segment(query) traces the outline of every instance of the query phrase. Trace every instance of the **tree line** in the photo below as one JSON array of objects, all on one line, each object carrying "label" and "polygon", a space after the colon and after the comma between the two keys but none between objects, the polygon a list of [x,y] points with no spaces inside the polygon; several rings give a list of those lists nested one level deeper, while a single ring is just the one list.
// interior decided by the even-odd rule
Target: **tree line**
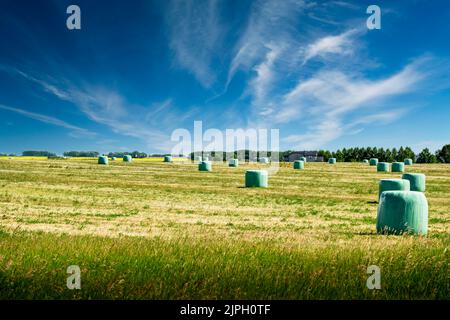
[{"label": "tree line", "polygon": [[[416,155],[411,148],[402,146],[398,149],[394,148],[358,147],[338,149],[337,151],[319,150],[317,155],[326,161],[330,158],[335,158],[340,162],[359,162],[365,159],[376,158],[383,162],[405,161],[403,160],[409,158],[418,163],[450,163],[450,144],[446,144],[440,149],[433,153],[427,148],[423,149],[420,153]],[[261,156],[268,157],[272,157],[272,151],[263,152],[259,152],[248,150],[241,150],[227,153],[215,151],[207,152],[191,152],[190,157],[193,161],[199,156],[207,156],[215,160],[220,160],[221,157],[223,161],[232,158],[238,158],[238,155],[243,155],[243,160],[258,160]],[[144,152],[135,151],[131,152],[110,152],[106,156],[120,158],[126,155],[130,155],[134,158],[145,158],[151,156]],[[101,154],[95,151],[67,151],[62,154],[66,157],[97,157]],[[22,153],[23,156],[31,156],[56,157],[56,154],[48,151],[31,151],[29,150]],[[289,154],[294,151],[289,150],[278,152],[278,156],[281,161],[287,161]],[[158,155],[153,154],[152,156],[164,156],[164,154]],[[7,154],[0,154],[0,156],[7,156]],[[11,154],[8,156],[15,156]]]},{"label": "tree line", "polygon": [[325,162],[330,158],[336,158],[337,161],[342,162],[359,162],[365,159],[376,158],[382,162],[405,161],[403,160],[409,158],[418,163],[450,163],[450,144],[447,144],[433,154],[428,148],[423,149],[417,156],[410,147],[404,147],[402,146],[398,149],[394,148],[390,149],[371,147],[364,148],[360,147],[339,149],[333,152],[326,150],[320,150],[318,155],[323,157]]}]

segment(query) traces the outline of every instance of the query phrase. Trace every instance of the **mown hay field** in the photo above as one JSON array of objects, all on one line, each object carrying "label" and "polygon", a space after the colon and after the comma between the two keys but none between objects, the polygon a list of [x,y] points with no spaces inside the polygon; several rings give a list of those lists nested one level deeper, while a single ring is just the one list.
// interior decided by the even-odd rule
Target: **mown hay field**
[{"label": "mown hay field", "polygon": [[[138,161],[123,163],[120,158],[107,166],[97,165],[97,160],[20,160],[1,158],[0,163],[0,298],[5,299],[231,299],[448,299],[450,295],[449,267],[450,221],[450,166],[441,164],[407,166],[407,172],[421,172],[427,175],[426,195],[429,205],[429,233],[427,237],[377,235],[375,230],[379,179],[401,177],[400,173],[377,173],[375,167],[359,163],[307,163],[304,170],[293,170],[291,164],[283,164],[278,173],[269,177],[269,188],[244,188],[245,170],[268,167],[262,164],[242,164],[237,168],[230,168],[227,164],[213,163],[213,172],[199,172],[196,163],[166,163],[154,161]],[[66,285],[68,265],[79,265],[81,270],[81,290],[69,290]],[[378,265],[381,271],[381,290],[369,290],[366,285],[369,265]]]}]

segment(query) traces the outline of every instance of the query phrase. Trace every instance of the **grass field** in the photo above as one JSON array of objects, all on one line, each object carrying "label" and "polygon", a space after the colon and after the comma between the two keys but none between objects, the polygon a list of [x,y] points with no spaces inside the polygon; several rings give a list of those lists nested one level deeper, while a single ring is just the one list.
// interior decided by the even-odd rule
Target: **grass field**
[{"label": "grass field", "polygon": [[[406,171],[426,173],[427,179],[427,197],[429,204],[429,233],[428,237],[408,236],[384,236],[375,234],[378,186],[379,178],[401,176],[394,173],[377,173],[374,167],[357,163],[340,163],[333,165],[322,163],[306,163],[306,170],[293,170],[290,164],[283,164],[277,175],[270,176],[268,189],[243,189],[245,169],[265,166],[254,164],[231,168],[224,164],[214,164],[213,172],[198,172],[196,164],[179,164],[140,160],[129,164],[111,160],[109,166],[96,165],[96,160],[11,160],[0,158],[0,299],[100,298],[105,299],[435,299],[450,298],[449,258],[450,230],[450,165],[409,165]],[[66,286],[66,268],[70,265],[79,265],[81,269],[81,290],[69,290]],[[369,290],[366,286],[368,265],[378,265],[381,270],[381,290]]]}]

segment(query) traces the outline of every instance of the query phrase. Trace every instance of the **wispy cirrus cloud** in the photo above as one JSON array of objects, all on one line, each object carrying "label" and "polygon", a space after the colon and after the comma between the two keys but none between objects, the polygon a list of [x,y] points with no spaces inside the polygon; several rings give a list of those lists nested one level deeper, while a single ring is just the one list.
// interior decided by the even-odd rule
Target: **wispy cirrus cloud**
[{"label": "wispy cirrus cloud", "polygon": [[[79,109],[87,118],[96,123],[106,126],[113,132],[120,135],[136,138],[145,142],[145,144],[159,150],[167,150],[171,144],[169,133],[156,129],[155,123],[151,124],[141,115],[149,112],[147,108],[142,106],[129,104],[125,98],[116,91],[91,85],[77,86],[72,83],[65,81],[64,85],[60,83],[51,83],[21,70],[14,68],[3,66],[3,70],[13,73],[39,85],[44,91],[63,101],[71,103]],[[76,137],[81,137],[95,134],[82,128],[71,125],[59,119],[19,109],[6,106],[1,106],[2,109],[9,110],[42,122],[59,126],[73,131],[69,135]],[[163,117],[160,114],[159,121],[163,121]],[[169,116],[172,112],[166,112],[165,115]]]},{"label": "wispy cirrus cloud", "polygon": [[182,68],[191,72],[195,77],[204,87],[208,88],[212,86],[216,80],[217,75],[212,67],[212,63],[215,56],[219,51],[225,28],[221,23],[219,16],[219,1],[215,0],[189,0],[185,1],[171,1],[167,17],[167,21],[170,31],[170,38],[169,45],[173,52],[176,63]]},{"label": "wispy cirrus cloud", "polygon": [[317,148],[326,144],[359,127],[374,123],[389,123],[399,118],[407,112],[407,108],[392,108],[388,110],[382,105],[389,99],[412,91],[426,78],[425,73],[421,71],[424,60],[419,58],[395,74],[379,80],[369,80],[356,75],[350,75],[335,71],[326,71],[318,73],[308,80],[300,82],[295,88],[285,95],[283,102],[284,106],[278,114],[276,120],[283,123],[305,118],[309,123],[306,134],[291,135],[285,138],[284,142],[295,143],[298,148]]},{"label": "wispy cirrus cloud", "polygon": [[88,130],[68,123],[64,121],[57,118],[45,115],[38,113],[32,112],[22,109],[4,105],[0,104],[0,109],[1,109],[16,113],[31,119],[56,126],[62,127],[71,130],[71,135],[78,137],[94,136],[97,134]]},{"label": "wispy cirrus cloud", "polygon": [[305,51],[303,64],[316,57],[325,57],[330,54],[339,55],[349,55],[353,53],[353,38],[357,32],[357,29],[352,29],[338,35],[327,36],[320,38],[308,46]]}]

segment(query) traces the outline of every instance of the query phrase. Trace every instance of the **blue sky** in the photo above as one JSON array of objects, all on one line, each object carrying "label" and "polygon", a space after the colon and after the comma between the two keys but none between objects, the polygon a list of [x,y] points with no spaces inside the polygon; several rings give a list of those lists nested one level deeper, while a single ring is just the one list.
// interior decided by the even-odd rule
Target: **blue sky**
[{"label": "blue sky", "polygon": [[[170,135],[176,128],[192,130],[194,120],[202,120],[204,129],[279,128],[281,149],[332,149],[355,146],[395,147],[408,145],[418,151],[426,146],[433,150],[450,141],[450,1],[318,1],[298,0],[238,1],[62,1],[3,0],[0,6],[0,152],[19,153],[24,150],[47,150],[60,153],[71,150],[96,150],[100,152],[134,150],[154,153],[171,151]],[[381,30],[368,30],[366,9],[371,3],[381,7]],[[72,3],[81,7],[81,30],[68,30],[66,9]]]}]

